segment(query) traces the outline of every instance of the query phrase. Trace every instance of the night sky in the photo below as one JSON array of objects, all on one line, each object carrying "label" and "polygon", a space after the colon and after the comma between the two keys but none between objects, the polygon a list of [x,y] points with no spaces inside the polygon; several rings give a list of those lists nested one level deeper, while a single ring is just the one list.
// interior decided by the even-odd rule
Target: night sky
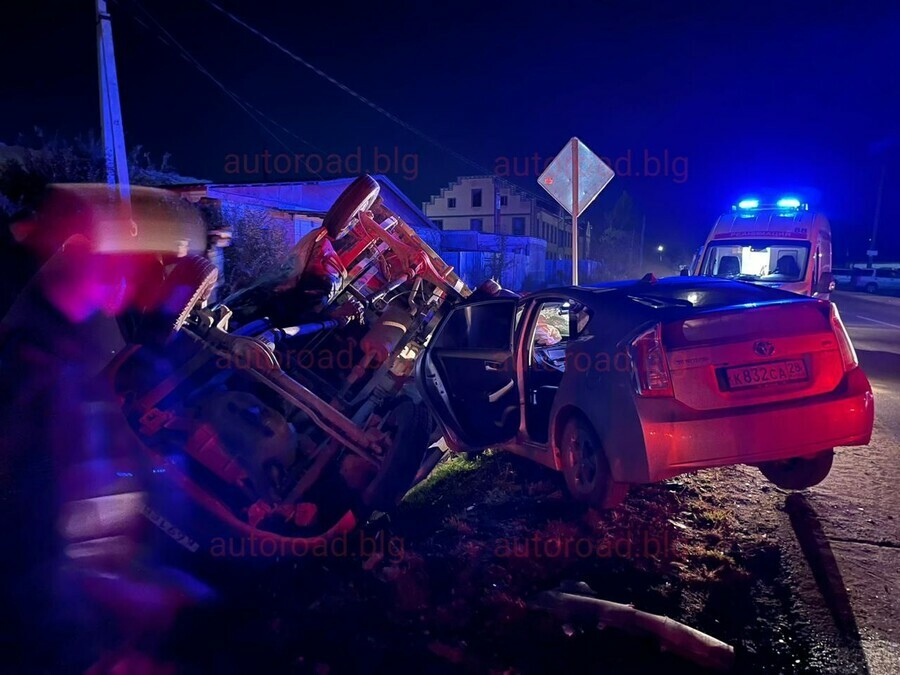
[{"label": "night sky", "polygon": [[[618,162],[620,174],[586,216],[597,219],[626,189],[647,219],[648,238],[690,248],[699,245],[717,215],[744,194],[793,193],[829,215],[835,229],[837,258],[862,256],[872,227],[879,174],[887,166],[879,241],[882,260],[900,260],[900,2],[661,2],[368,3],[220,0],[222,5],[311,63],[442,145],[432,144],[300,65],[200,0],[118,0],[111,3],[127,144],[142,144],[157,160],[167,151],[181,174],[222,182],[307,179],[309,166],[330,178],[359,152],[363,168],[380,168],[418,204],[455,177],[506,167],[528,175],[510,178],[538,193],[532,157],[550,158],[575,134],[599,154]],[[0,86],[0,141],[11,143],[34,127],[70,136],[99,128],[93,1],[33,2],[5,5],[0,40],[4,66]],[[278,123],[265,122],[281,141],[275,139],[161,37],[142,6],[200,62],[243,101]],[[341,157],[341,167],[311,158],[263,174],[262,152]],[[391,157],[380,167],[371,166],[376,148]]]}]

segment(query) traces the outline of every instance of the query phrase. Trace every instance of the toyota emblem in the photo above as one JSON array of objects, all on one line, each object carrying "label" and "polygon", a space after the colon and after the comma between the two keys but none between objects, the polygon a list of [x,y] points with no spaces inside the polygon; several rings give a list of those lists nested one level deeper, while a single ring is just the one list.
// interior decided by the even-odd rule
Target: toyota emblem
[{"label": "toyota emblem", "polygon": [[755,342],[753,346],[753,350],[757,355],[766,357],[770,356],[774,353],[775,349],[774,345],[770,342],[761,340]]}]

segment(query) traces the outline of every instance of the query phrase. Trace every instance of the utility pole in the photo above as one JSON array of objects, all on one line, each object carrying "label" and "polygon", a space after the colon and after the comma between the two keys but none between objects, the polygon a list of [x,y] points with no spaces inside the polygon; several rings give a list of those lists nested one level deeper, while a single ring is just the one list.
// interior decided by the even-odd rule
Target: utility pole
[{"label": "utility pole", "polygon": [[642,220],[642,224],[640,240],[639,257],[639,267],[638,272],[641,273],[643,269],[644,259],[644,239],[646,224],[646,216],[644,215]]},{"label": "utility pole", "polygon": [[494,234],[496,238],[498,248],[493,267],[497,269],[492,270],[496,281],[502,285],[502,276],[506,262],[506,250],[507,240],[501,230],[501,197],[498,177],[494,176],[492,180],[494,209],[493,210]]},{"label": "utility pole", "polygon": [[632,228],[629,249],[629,253],[628,264],[629,274],[633,270],[634,256],[634,247],[636,227],[632,220]]},{"label": "utility pole", "polygon": [[[887,165],[887,158],[885,157],[883,164],[877,193],[875,210],[872,233],[868,248],[868,252],[877,251],[876,242],[883,196],[883,189],[885,180]],[[872,268],[874,260],[874,255],[868,255],[868,268]]]},{"label": "utility pole", "polygon": [[494,211],[493,215],[494,223],[494,233],[499,235],[501,230],[501,198],[498,178],[495,176],[492,180],[494,203]]},{"label": "utility pole", "polygon": [[102,139],[107,183],[118,187],[120,194],[127,205],[130,201],[130,188],[122,118],[121,114],[118,83],[113,45],[112,28],[106,0],[96,0],[98,61]]}]

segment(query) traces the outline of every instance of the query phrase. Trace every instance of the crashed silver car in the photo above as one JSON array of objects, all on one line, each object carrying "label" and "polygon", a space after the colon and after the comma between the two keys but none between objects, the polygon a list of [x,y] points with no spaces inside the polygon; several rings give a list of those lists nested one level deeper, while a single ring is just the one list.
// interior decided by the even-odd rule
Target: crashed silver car
[{"label": "crashed silver car", "polygon": [[835,306],[828,302],[734,281],[679,277],[657,280],[650,275],[643,280],[545,290],[522,298],[501,298],[467,302],[452,309],[434,334],[418,367],[419,382],[452,450],[474,451],[490,447],[505,449],[562,472],[573,497],[596,506],[612,506],[622,500],[629,485],[653,482],[705,467],[748,463],[781,488],[800,489],[820,483],[831,469],[835,446],[868,444],[873,430],[874,396]]}]

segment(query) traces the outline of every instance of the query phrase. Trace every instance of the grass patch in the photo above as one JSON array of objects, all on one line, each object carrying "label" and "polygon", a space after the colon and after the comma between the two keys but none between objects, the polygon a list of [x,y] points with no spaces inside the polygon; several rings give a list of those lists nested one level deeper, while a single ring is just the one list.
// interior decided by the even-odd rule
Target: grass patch
[{"label": "grass patch", "polygon": [[473,479],[476,483],[481,482],[478,472],[484,469],[491,460],[490,451],[469,459],[464,454],[452,455],[441,461],[424,481],[412,489],[404,498],[401,509],[407,509],[433,505],[439,501],[457,500],[473,493]]}]

